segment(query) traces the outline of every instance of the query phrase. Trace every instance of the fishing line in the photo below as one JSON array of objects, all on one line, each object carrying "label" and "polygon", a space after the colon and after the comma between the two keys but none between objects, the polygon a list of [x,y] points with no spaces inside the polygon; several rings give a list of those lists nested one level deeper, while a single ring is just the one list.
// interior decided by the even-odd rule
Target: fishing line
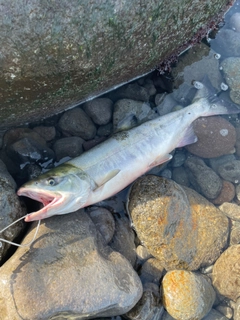
[{"label": "fishing line", "polygon": [[[1,242],[4,242],[15,246],[22,247],[27,247],[31,245],[35,240],[40,226],[41,220],[38,220],[38,222],[33,238],[29,243],[25,244],[20,244],[7,240],[3,238],[0,238],[0,249],[2,247],[2,243]],[[10,224],[6,227],[4,229],[0,230],[0,234],[1,234],[6,230],[13,225],[17,223],[21,220],[28,216],[29,214],[26,215],[18,219]]]}]

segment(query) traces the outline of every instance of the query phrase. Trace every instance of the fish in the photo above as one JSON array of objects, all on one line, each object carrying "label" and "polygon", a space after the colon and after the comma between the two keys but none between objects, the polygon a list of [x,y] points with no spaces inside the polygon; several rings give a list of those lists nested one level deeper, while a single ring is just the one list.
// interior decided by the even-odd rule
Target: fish
[{"label": "fish", "polygon": [[195,143],[197,139],[192,126],[193,121],[200,117],[224,114],[240,113],[240,109],[237,105],[219,98],[207,77],[204,77],[203,82],[195,81],[194,86],[197,90],[195,97],[190,105],[182,109],[148,121],[136,127],[113,134],[110,138],[81,155],[62,164],[26,183],[17,191],[17,195],[31,198],[42,203],[43,207],[39,210],[28,214],[25,218],[26,222],[44,219],[56,215],[67,214],[104,200],[114,195],[129,185],[140,176],[146,173],[154,167],[172,159],[171,152],[176,148]]}]

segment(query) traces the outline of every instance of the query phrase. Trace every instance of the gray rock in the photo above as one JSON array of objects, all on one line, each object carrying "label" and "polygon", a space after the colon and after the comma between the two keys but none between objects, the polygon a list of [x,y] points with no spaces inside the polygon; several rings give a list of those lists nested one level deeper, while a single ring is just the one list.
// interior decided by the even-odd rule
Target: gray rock
[{"label": "gray rock", "polygon": [[37,132],[28,128],[16,128],[6,131],[3,137],[3,146],[4,148],[9,146],[20,140],[24,138],[31,138],[38,142],[39,144],[44,145],[46,144],[46,140]]},{"label": "gray rock", "polygon": [[171,163],[172,167],[177,168],[175,167],[179,167],[183,165],[186,159],[186,154],[183,152],[175,152],[174,157],[172,159]]},{"label": "gray rock", "polygon": [[166,168],[164,169],[160,172],[160,176],[170,179],[172,178],[172,171],[169,169]]},{"label": "gray rock", "polygon": [[100,125],[105,125],[109,123],[112,117],[113,101],[108,98],[96,98],[85,103],[82,108],[88,115],[93,121],[95,124]]},{"label": "gray rock", "polygon": [[240,298],[238,298],[236,302],[236,304],[234,310],[234,315],[233,319],[236,320],[240,319]]},{"label": "gray rock", "polygon": [[215,48],[219,48],[220,46],[223,55],[229,57],[237,57],[239,56],[240,48],[240,33],[238,33],[232,30],[228,29],[221,29],[218,33],[214,41],[211,43],[211,47],[215,50]]},{"label": "gray rock", "polygon": [[118,128],[122,129],[122,124],[123,124],[127,123],[127,129],[131,128],[130,127],[127,120],[131,119],[131,117],[135,116],[137,121],[138,125],[146,121],[151,119],[155,116],[156,116],[155,112],[153,111],[148,103],[133,100],[129,99],[122,99],[117,101],[114,105],[113,120],[113,130],[114,132],[118,130]]},{"label": "gray rock", "polygon": [[100,136],[108,136],[112,133],[113,127],[112,123],[109,123],[109,124],[102,126],[99,127],[97,131],[97,135]]},{"label": "gray rock", "polygon": [[163,101],[156,107],[159,115],[162,116],[171,112],[174,107],[178,104],[176,100],[174,99],[173,94],[169,94],[165,96]]},{"label": "gray rock", "polygon": [[160,301],[159,293],[156,293],[156,290],[153,289],[150,282],[149,284],[148,282],[149,286],[144,286],[144,289],[142,297],[132,310],[131,310],[125,315],[127,319],[134,320],[157,320],[161,319],[161,317],[164,311],[164,309]]},{"label": "gray rock", "polygon": [[152,80],[150,79],[146,79],[146,83],[143,86],[147,91],[150,97],[156,94],[157,91],[154,85]]},{"label": "gray rock", "polygon": [[210,166],[217,174],[218,170],[218,167],[221,165],[229,163],[231,161],[236,160],[236,159],[235,155],[231,154],[227,154],[229,155],[224,155],[220,157],[214,158],[210,158],[209,161]]},{"label": "gray rock", "polygon": [[236,32],[240,32],[240,13],[238,12],[237,12],[233,14],[230,19],[230,27]]},{"label": "gray rock", "polygon": [[218,316],[224,315],[226,317],[222,319],[225,319],[223,320],[232,319],[233,315],[233,309],[230,307],[226,305],[221,304],[216,307],[215,308],[216,310],[220,312],[221,315]]},{"label": "gray rock", "polygon": [[240,208],[236,203],[232,203],[226,202],[219,206],[219,209],[227,216],[231,219],[235,220],[240,221]]},{"label": "gray rock", "polygon": [[54,139],[56,135],[56,130],[54,126],[36,126],[38,127],[34,127],[33,130],[39,134],[45,141],[50,141]]},{"label": "gray rock", "polygon": [[74,136],[78,136],[85,140],[89,140],[95,137],[96,133],[96,128],[94,124],[90,118],[82,109],[78,108],[73,109],[65,112],[61,117],[58,123],[58,125],[63,132]]},{"label": "gray rock", "polygon": [[[6,167],[0,159],[0,210],[1,214],[0,225],[0,231],[19,218],[27,214],[27,212],[25,207],[16,194],[16,186],[15,182],[8,172]],[[15,224],[2,233],[0,235],[3,238],[7,240],[12,241],[23,231],[24,227],[23,223],[21,220],[19,223]],[[6,255],[10,246],[9,244],[0,241],[0,264]]]},{"label": "gray rock", "polygon": [[191,175],[189,175],[189,179],[192,184],[194,185],[196,184],[199,189],[200,189],[202,194],[206,197],[210,199],[212,199],[216,198],[219,194],[222,188],[222,182],[220,178],[211,168],[207,166],[203,160],[197,157],[189,157],[185,162],[185,167],[190,171]]},{"label": "gray rock", "polygon": [[[139,278],[128,261],[118,253],[113,251],[109,246],[104,245],[104,241],[96,229],[93,222],[84,211],[82,210],[67,215],[51,217],[41,224],[37,239],[29,249],[21,248],[1,267],[0,278],[1,284],[0,293],[0,299],[5,303],[0,305],[0,313],[4,320],[21,319],[41,320],[50,319],[71,319],[71,317],[82,319],[97,317],[110,317],[128,312],[137,302],[142,294],[142,286]],[[34,233],[34,226],[23,242],[27,243]]]},{"label": "gray rock", "polygon": [[159,284],[161,277],[162,277],[164,268],[163,267],[160,260],[158,260],[154,258],[150,258],[146,261],[145,261],[140,270],[140,278],[143,284],[144,284],[147,282],[151,282],[157,284]]},{"label": "gray rock", "polygon": [[161,319],[162,320],[177,320],[175,319],[165,310]]},{"label": "gray rock", "polygon": [[184,167],[176,167],[178,168],[173,168],[172,173],[172,179],[179,184],[183,185],[187,187],[191,186],[190,185],[190,183],[187,172]]},{"label": "gray rock", "polygon": [[83,147],[85,151],[89,150],[95,146],[106,140],[106,137],[102,136],[103,137],[96,137],[93,139],[86,141],[83,143]]},{"label": "gray rock", "polygon": [[211,311],[201,320],[227,320],[230,318],[225,317],[222,313],[214,309],[209,310]]},{"label": "gray rock", "polygon": [[137,258],[139,263],[142,264],[142,263],[150,258],[152,258],[152,255],[148,252],[147,248],[142,245],[138,245],[136,249]]},{"label": "gray rock", "polygon": [[216,295],[214,290],[210,283],[201,274],[195,273],[189,271],[181,270],[174,270],[168,272],[164,277],[162,283],[163,300],[163,304],[166,309],[171,316],[176,319],[183,320],[202,319],[211,309],[215,300]]},{"label": "gray rock", "polygon": [[240,200],[240,184],[238,184],[235,189],[236,193],[236,197],[239,202]]},{"label": "gray rock", "polygon": [[78,137],[66,137],[64,138],[59,139],[54,143],[53,148],[53,149],[55,153],[57,161],[58,161],[63,158],[66,157],[74,158],[82,154],[83,150],[83,145],[84,141],[82,138]]},{"label": "gray rock", "polygon": [[227,163],[220,165],[217,170],[219,175],[225,180],[235,183],[239,183],[240,181],[240,160],[232,160]]},{"label": "gray rock", "polygon": [[[224,73],[227,84],[229,86],[230,90],[230,97],[232,101],[238,104],[240,104],[240,95],[239,91],[240,81],[240,76],[238,73],[234,72],[240,68],[240,57],[233,57],[232,56],[224,60],[221,64],[222,69]],[[240,42],[240,33],[236,33],[234,32],[238,37]],[[240,50],[240,45],[239,48]],[[239,52],[238,55],[239,56]]]},{"label": "gray rock", "polygon": [[135,236],[133,231],[130,226],[130,222],[127,218],[123,217],[119,217],[116,215],[114,215],[115,221],[115,232],[111,242],[109,244],[110,247],[114,250],[120,253],[134,266],[136,259],[136,249],[134,241],[135,240]]},{"label": "gray rock", "polygon": [[110,92],[110,97],[115,101],[122,99],[130,99],[140,101],[145,101],[145,102],[149,101],[150,96],[149,91],[149,90],[144,87],[139,85],[135,82],[134,83],[125,85],[116,90],[111,93]]},{"label": "gray rock", "polygon": [[89,215],[94,223],[97,229],[105,240],[107,245],[110,241],[111,241],[115,231],[115,221],[110,211],[102,207],[92,206],[86,209]]}]

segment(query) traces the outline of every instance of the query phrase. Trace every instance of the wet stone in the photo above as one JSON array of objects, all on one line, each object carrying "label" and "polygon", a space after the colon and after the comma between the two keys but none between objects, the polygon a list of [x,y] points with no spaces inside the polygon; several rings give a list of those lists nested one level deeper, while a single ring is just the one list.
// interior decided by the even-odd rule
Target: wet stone
[{"label": "wet stone", "polygon": [[230,234],[229,244],[230,246],[235,245],[240,243],[240,222],[238,221],[234,221],[233,219],[231,227]]},{"label": "wet stone", "polygon": [[224,315],[226,319],[232,319],[233,315],[233,311],[231,307],[224,305],[218,305],[215,309],[221,313],[221,315]]},{"label": "wet stone", "polygon": [[3,146],[6,147],[11,145],[20,140],[24,138],[31,138],[35,140],[40,143],[40,144],[45,145],[46,142],[44,138],[37,132],[28,128],[16,128],[8,131],[4,134],[3,141]]},{"label": "wet stone", "polygon": [[111,241],[115,231],[115,222],[113,216],[110,211],[102,207],[92,206],[86,209],[90,217],[94,223],[97,229],[105,240],[107,244]]},{"label": "wet stone", "polygon": [[140,271],[140,278],[143,284],[147,282],[150,282],[158,284],[162,276],[164,268],[163,267],[160,261],[154,258],[149,258],[148,260],[144,262]]},{"label": "wet stone", "polygon": [[219,206],[219,208],[225,215],[231,219],[235,220],[240,221],[240,208],[237,204],[233,203],[225,202]]},{"label": "wet stone", "polygon": [[74,108],[74,109],[66,111],[61,117],[58,123],[59,128],[61,129],[63,133],[65,133],[69,134],[73,136],[78,136],[85,140],[89,140],[95,137],[96,133],[96,128],[94,124],[90,118],[82,109],[78,108]]},{"label": "wet stone", "polygon": [[231,154],[227,155],[222,155],[224,156],[209,159],[209,164],[212,169],[217,173],[218,171],[218,167],[221,165],[226,164],[234,160],[236,160],[236,159],[235,155]]},{"label": "wet stone", "polygon": [[188,187],[190,186],[190,182],[188,176],[188,175],[184,167],[176,167],[178,168],[173,168],[172,175],[172,179],[177,183],[184,186]]},{"label": "wet stone", "polygon": [[96,137],[96,138],[86,141],[83,143],[83,147],[85,151],[89,150],[95,146],[106,140],[106,137]]},{"label": "wet stone", "polygon": [[210,117],[203,117],[199,118],[193,122],[193,128],[198,140],[196,143],[185,146],[188,151],[193,154],[203,158],[211,158],[218,157],[223,155],[228,154],[233,150],[236,142],[236,132],[234,126],[230,122],[223,118],[219,116],[214,116]]},{"label": "wet stone", "polygon": [[152,255],[148,252],[147,248],[142,245],[138,245],[140,246],[137,246],[136,251],[138,262],[142,264],[142,263],[150,258],[152,258]]},{"label": "wet stone", "polygon": [[238,12],[237,12],[233,14],[230,19],[230,26],[234,31],[239,32],[240,32],[240,13]]},{"label": "wet stone", "polygon": [[217,197],[220,193],[222,188],[222,182],[220,178],[211,168],[207,166],[203,160],[199,158],[192,156],[194,157],[189,157],[185,162],[185,167],[190,171],[191,175],[189,175],[189,179],[190,181],[194,186],[197,185],[197,189],[200,190],[203,195],[209,199],[213,199]]},{"label": "wet stone", "polygon": [[201,319],[204,320],[227,320],[230,318],[225,317],[222,313],[214,309],[211,309],[209,313],[203,318]]},{"label": "wet stone", "polygon": [[218,33],[213,45],[213,50],[216,46],[216,48],[221,47],[221,49],[224,55],[226,56],[233,57],[237,57],[239,56],[240,48],[240,35],[239,33],[229,29],[223,29]]},{"label": "wet stone", "polygon": [[221,211],[200,195],[191,189],[178,185],[174,181],[151,175],[139,178],[132,186],[129,195],[128,211],[133,223],[138,236],[148,250],[155,258],[160,260],[165,270],[180,269],[196,270],[200,267],[210,265],[218,258],[227,241],[229,231],[227,217],[223,215]]},{"label": "wet stone", "polygon": [[180,320],[184,320],[201,319],[210,311],[215,300],[215,292],[213,288],[205,278],[200,274],[195,273],[183,270],[174,270],[168,272],[164,277],[162,282],[163,300],[163,304],[166,309],[171,316],[176,319]]},{"label": "wet stone", "polygon": [[[19,218],[27,214],[26,208],[20,200],[16,194],[16,186],[15,182],[11,176],[8,172],[6,167],[0,159],[0,210],[1,214],[0,225],[0,231]],[[0,237],[10,241],[12,241],[23,231],[24,227],[23,221],[21,221],[14,225],[1,234],[0,233]],[[7,253],[10,246],[9,244],[0,241],[0,265]]]},{"label": "wet stone", "polygon": [[54,143],[53,147],[54,153],[55,151],[57,161],[58,161],[63,158],[66,157],[74,158],[82,154],[83,150],[83,145],[84,141],[82,138],[78,137],[66,137],[64,138],[59,139]]},{"label": "wet stone", "polygon": [[130,99],[140,101],[149,101],[150,96],[149,91],[149,90],[142,86],[141,86],[135,82],[135,83],[130,84],[122,86],[122,87],[116,90],[112,93],[110,93],[110,98],[115,101],[117,100],[124,99]]},{"label": "wet stone", "polygon": [[234,301],[240,296],[240,281],[239,283],[240,275],[239,259],[240,255],[240,244],[229,247],[226,251],[224,251],[214,265],[212,276],[214,288],[215,287],[219,293],[225,296]]},{"label": "wet stone", "polygon": [[[239,70],[240,66],[240,57],[233,57],[233,55],[230,55],[232,56],[222,61],[221,66],[225,76],[228,87],[229,85],[230,93],[230,97],[232,101],[238,104],[240,104],[240,95],[239,91],[240,85],[240,77],[236,70]],[[238,35],[240,41],[240,33],[234,33]]]},{"label": "wet stone", "polygon": [[33,130],[39,134],[45,141],[50,141],[54,139],[56,135],[56,130],[54,126],[36,126],[38,127],[34,127]]},{"label": "wet stone", "polygon": [[171,162],[172,167],[177,168],[175,167],[179,167],[183,165],[186,159],[186,154],[183,152],[176,152],[174,155],[174,156]]},{"label": "wet stone", "polygon": [[220,192],[220,193],[217,198],[213,199],[212,202],[213,203],[216,205],[220,205],[224,203],[225,202],[231,202],[235,196],[235,187],[231,182],[223,180],[222,183],[222,188]]},{"label": "wet stone", "polygon": [[240,181],[240,160],[232,160],[225,164],[219,166],[218,169],[218,174],[225,180],[229,181],[233,183],[239,183]]},{"label": "wet stone", "polygon": [[[0,300],[5,302],[0,305],[0,313],[3,320],[22,319],[40,320],[51,319],[70,319],[74,317],[80,319],[116,316],[128,312],[138,301],[142,295],[142,286],[138,276],[130,264],[124,257],[107,246],[90,218],[84,211],[80,210],[74,213],[48,218],[42,223],[36,240],[30,248],[19,248],[11,258],[2,266],[0,274]],[[32,228],[22,243],[28,242],[32,239],[36,224]]]},{"label": "wet stone", "polygon": [[109,123],[109,124],[102,126],[99,127],[97,131],[97,135],[101,137],[102,136],[109,136],[112,132],[112,127],[113,127],[112,123]]},{"label": "wet stone", "polygon": [[236,320],[240,319],[240,297],[239,297],[236,302],[236,304],[234,310],[234,318],[232,319]]},{"label": "wet stone", "polygon": [[119,217],[116,215],[114,215],[115,223],[115,232],[111,241],[109,245],[112,249],[120,253],[134,266],[136,259],[136,249],[134,241],[135,240],[135,236],[133,231],[131,227],[130,228],[130,223],[128,219],[124,217]]},{"label": "wet stone", "polygon": [[105,125],[109,123],[112,117],[113,101],[108,98],[97,98],[92,100],[85,103],[82,108],[85,111],[95,124],[100,125]]}]

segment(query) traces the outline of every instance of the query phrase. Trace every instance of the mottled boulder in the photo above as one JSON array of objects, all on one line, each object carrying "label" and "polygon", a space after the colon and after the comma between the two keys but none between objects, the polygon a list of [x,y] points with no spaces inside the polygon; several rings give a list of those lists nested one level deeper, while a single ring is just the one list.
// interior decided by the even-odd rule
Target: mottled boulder
[{"label": "mottled boulder", "polygon": [[224,179],[231,182],[235,183],[239,183],[240,181],[240,160],[233,160],[231,161],[230,161],[218,166],[217,171],[220,176]]},{"label": "mottled boulder", "polygon": [[240,249],[240,245],[238,244],[230,247],[225,251],[223,253],[219,258],[214,265],[213,270],[212,278],[214,287],[218,290],[219,293],[235,301],[240,297],[240,270],[239,265]]},{"label": "mottled boulder", "polygon": [[105,125],[110,122],[110,121],[112,117],[112,110],[113,102],[108,98],[98,98],[87,102],[83,105],[83,110],[85,111],[95,124],[100,125]]},{"label": "mottled boulder", "polygon": [[234,126],[230,122],[223,118],[219,116],[215,116],[211,117],[202,117],[198,119],[193,122],[193,128],[198,140],[196,143],[186,146],[186,149],[190,152],[200,157],[207,158],[212,158],[221,156],[230,153],[233,149],[236,142],[236,132]]},{"label": "mottled boulder", "polygon": [[174,319],[183,320],[202,319],[210,310],[215,300],[215,292],[213,288],[209,282],[200,274],[195,273],[183,270],[174,270],[168,272],[164,277],[162,282],[163,298],[163,302],[164,306],[168,312]]},{"label": "mottled boulder", "polygon": [[66,137],[64,138],[58,139],[53,145],[53,149],[55,153],[56,157],[57,162],[58,161],[63,158],[66,157],[74,158],[82,154],[83,150],[83,145],[84,141],[82,138],[78,137]]},{"label": "mottled boulder", "polygon": [[229,231],[228,224],[228,219],[212,204],[193,190],[186,187],[182,187],[170,180],[152,175],[148,175],[138,179],[133,185],[130,191],[129,196],[128,210],[139,238],[154,257],[160,260],[164,268],[168,270],[175,269],[181,269],[196,270],[201,266],[210,265],[218,258],[222,250],[226,244]]},{"label": "mottled boulder", "polygon": [[[0,269],[0,301],[4,301],[0,306],[0,313],[3,320],[18,320],[22,319],[41,320],[57,317],[64,319],[74,316],[81,320],[88,317],[111,316],[122,314],[130,310],[142,296],[142,286],[139,278],[128,261],[124,257],[107,246],[90,218],[84,211],[80,210],[75,213],[50,218],[42,222],[37,238],[30,248],[19,248],[15,253]],[[34,231],[34,226],[22,243],[28,242],[32,238]]]}]

